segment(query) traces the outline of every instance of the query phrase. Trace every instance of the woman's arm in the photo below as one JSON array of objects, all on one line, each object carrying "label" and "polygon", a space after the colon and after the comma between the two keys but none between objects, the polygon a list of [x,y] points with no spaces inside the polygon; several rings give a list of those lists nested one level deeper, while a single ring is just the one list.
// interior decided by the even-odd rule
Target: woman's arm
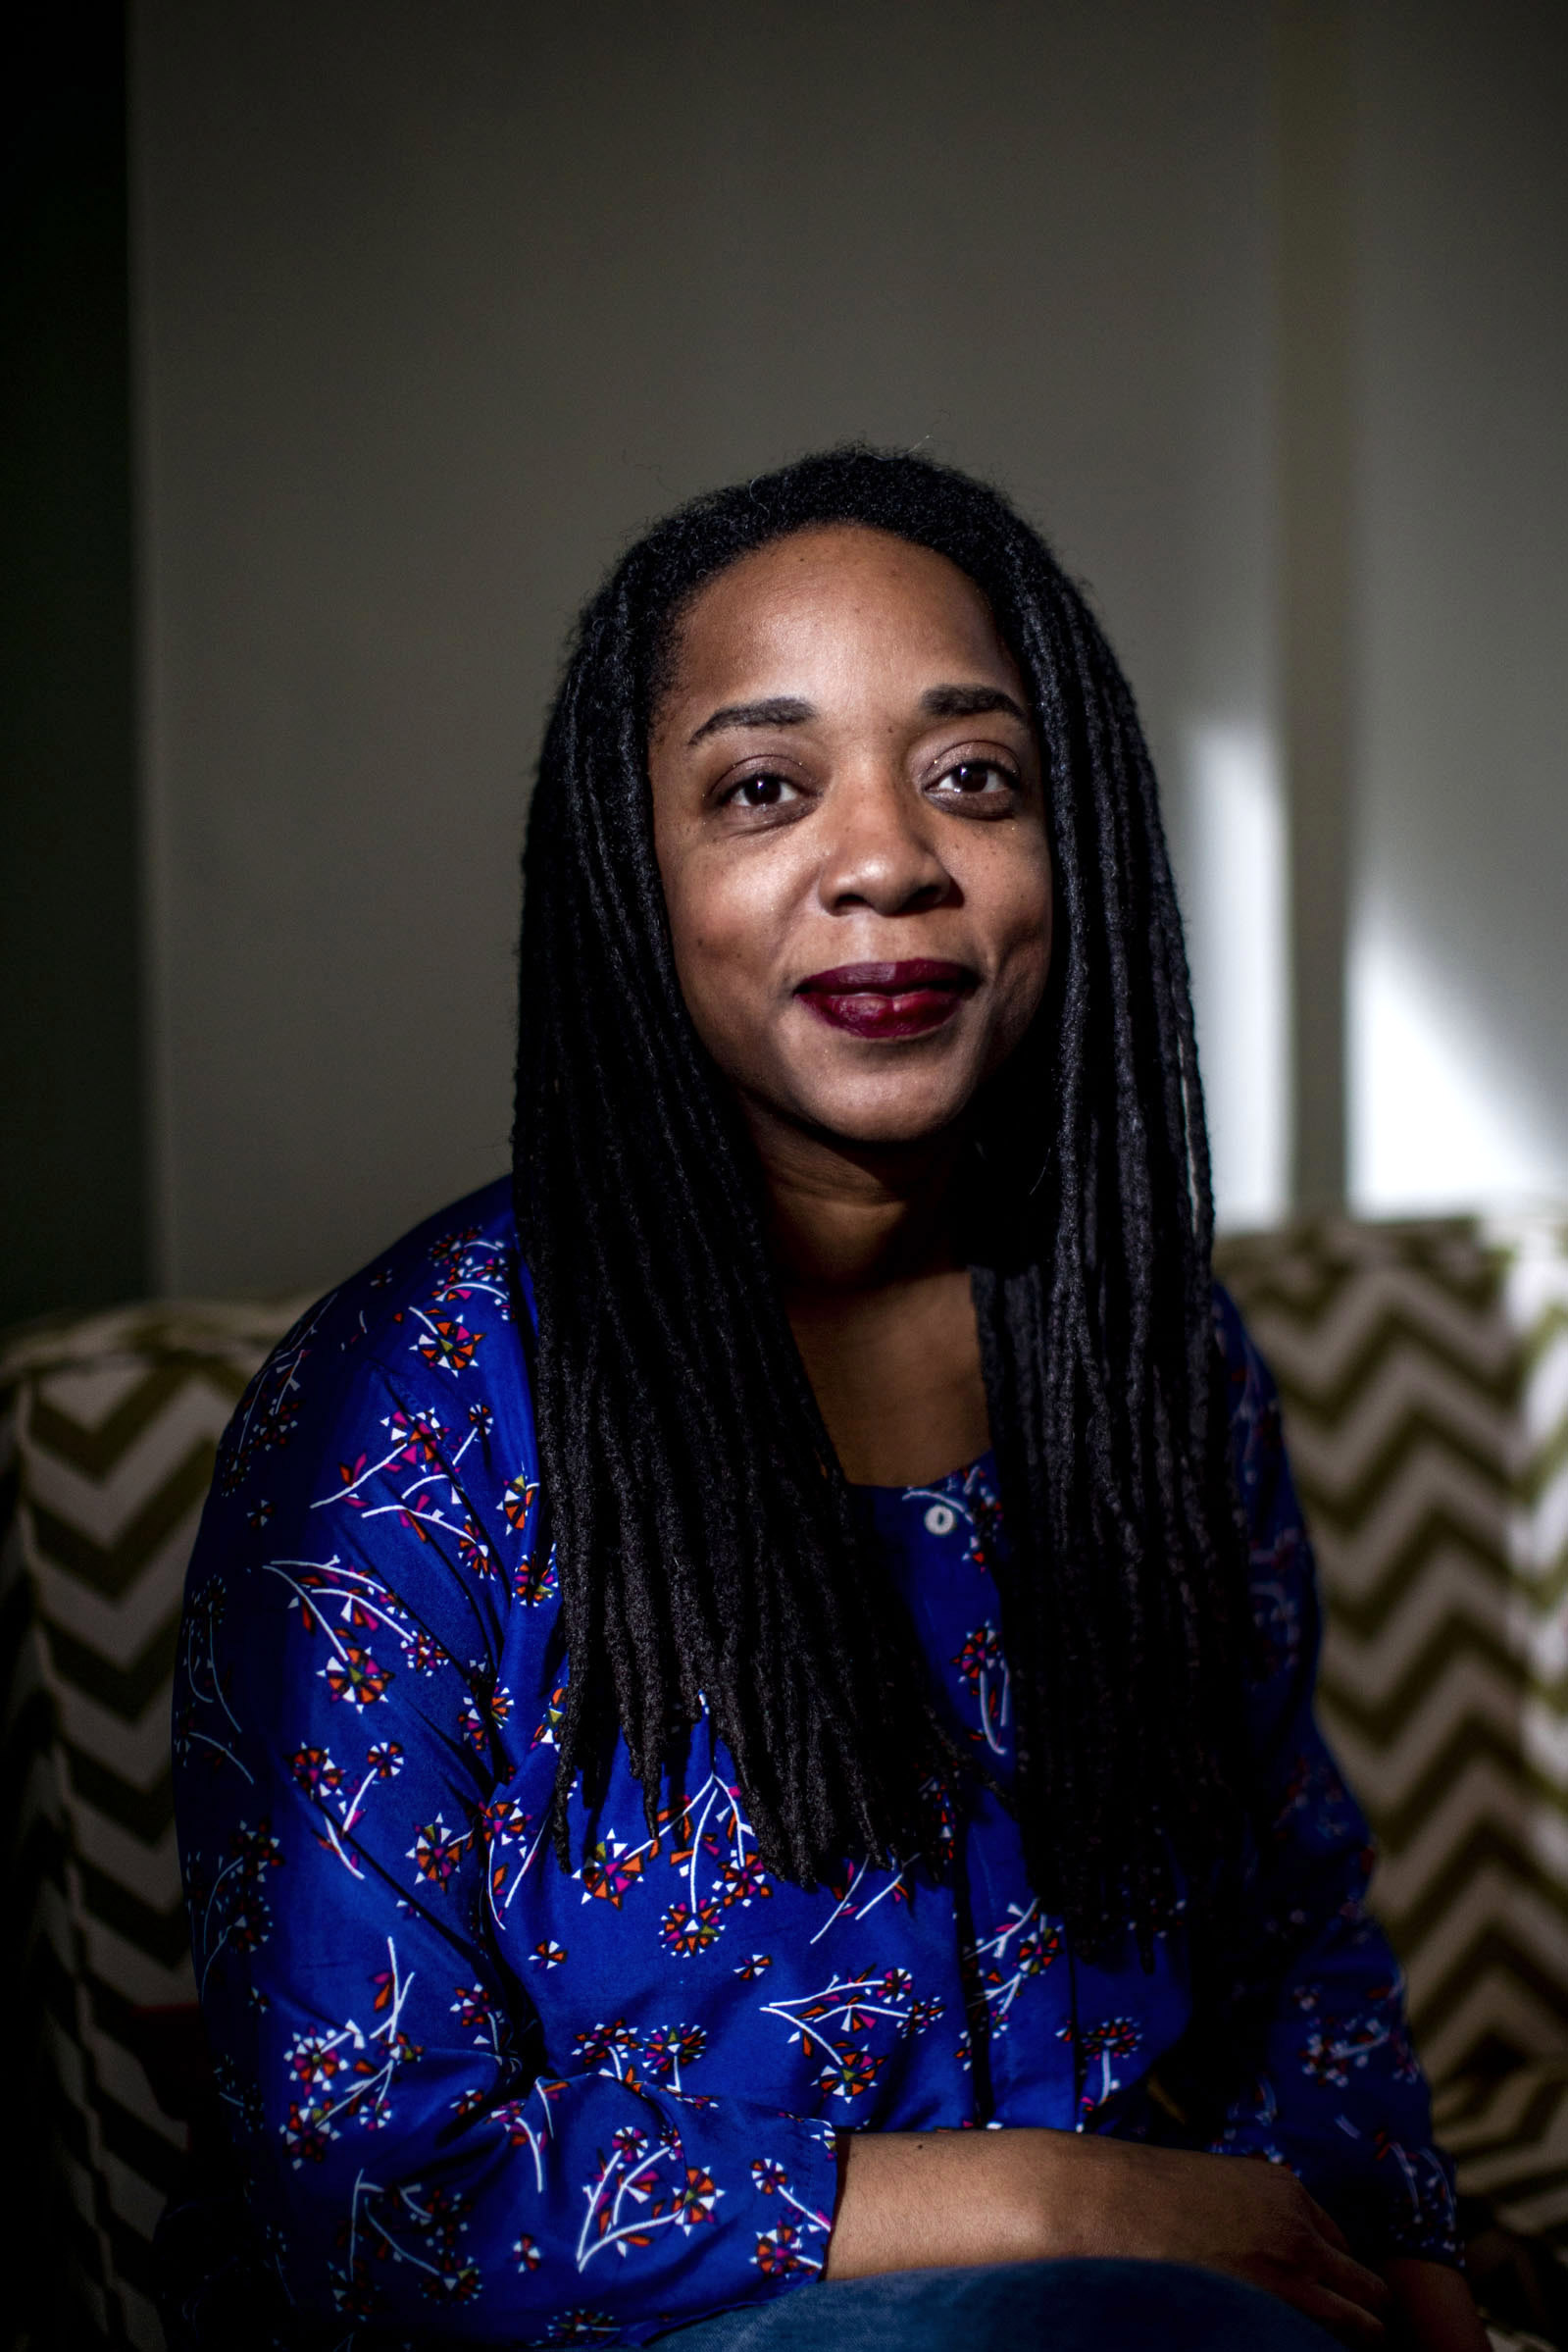
[{"label": "woman's arm", "polygon": [[1277,1392],[1229,1301],[1220,1296],[1220,1330],[1230,1385],[1234,1453],[1249,1545],[1253,1649],[1247,1697],[1254,1843],[1228,1925],[1213,1934],[1199,1988],[1199,2025],[1163,2078],[1210,2149],[1287,2163],[1350,2232],[1363,2259],[1378,2264],[1400,2255],[1460,2266],[1451,2168],[1433,2140],[1429,2093],[1410,2042],[1399,1967],[1366,1899],[1373,1855],[1367,1825],[1322,1736],[1314,1705],[1321,1623],[1314,1562],[1286,1457]]},{"label": "woman's arm", "polygon": [[[1381,2341],[1386,2314],[1411,2352],[1479,2352],[1486,2340],[1459,2271],[1448,2176],[1431,2142],[1425,2086],[1407,2048],[1396,1965],[1363,1907],[1366,1831],[1311,1719],[1318,1629],[1311,1562],[1283,1454],[1274,1391],[1232,1314],[1225,1334],[1234,1382],[1239,1470],[1252,1537],[1252,1581],[1259,1644],[1252,1728],[1261,1783],[1272,1787],[1265,1832],[1232,1957],[1235,1981],[1196,2091],[1222,2112],[1215,2130],[1224,2155],[1036,2130],[852,2138],[827,2274],[1091,2254],[1161,2258],[1212,2267],[1272,2290],[1354,2344]],[[1292,2167],[1337,2191],[1388,2267],[1393,2291],[1349,2253],[1338,2224],[1310,2196]]]},{"label": "woman's arm", "polygon": [[1351,2345],[1389,2344],[1391,2352],[1488,2352],[1489,2341],[1464,2276],[1450,2266],[1408,2257],[1391,2258],[1382,2277],[1351,2258],[1339,2228],[1284,2168],[1042,2130],[981,2133],[857,2134],[847,2138],[842,2189],[824,2275],[837,2279],[892,2270],[1096,2256],[1170,2260],[1214,2269],[1277,2294]]},{"label": "woman's arm", "polygon": [[356,1297],[282,1355],[241,1408],[192,1559],[176,1691],[177,1802],[197,1975],[222,2096],[257,2229],[295,2309],[322,2321],[481,2343],[640,2335],[808,2280],[825,2250],[836,2179],[830,2130],[750,2101],[692,2099],[585,2050],[546,2070],[524,1987],[502,1959],[490,1905],[532,1892],[526,1872],[555,1868],[534,1796],[532,1818],[514,1795],[546,1692],[545,1607],[522,1600],[536,1520],[525,1402],[485,1374],[485,1348],[455,1375],[419,1354],[426,1323],[413,1311],[365,1330]]},{"label": "woman's arm", "polygon": [[1250,1710],[1259,1822],[1258,1845],[1206,2036],[1193,2036],[1187,2081],[1169,2085],[1213,2119],[1209,2147],[1288,2165],[1355,2230],[1358,2254],[1384,2272],[1394,2291],[1389,2314],[1392,2341],[1425,2352],[1479,2352],[1486,2339],[1462,2274],[1450,2166],[1433,2142],[1428,2089],[1409,2042],[1399,1967],[1365,1901],[1372,1858],[1367,1827],[1320,1733],[1313,1709],[1321,1624],[1314,1563],[1284,1448],[1278,1395],[1229,1301],[1220,1297],[1220,1330],[1230,1378],[1236,1463],[1249,1538],[1255,1649]]},{"label": "woman's arm", "polygon": [[855,2134],[848,2139],[843,2185],[825,2275],[834,2279],[891,2270],[1100,2256],[1184,2262],[1222,2272],[1276,2294],[1352,2345],[1380,2346],[1389,2291],[1382,2278],[1349,2256],[1340,2229],[1286,2169],[1052,2130],[1019,2129],[928,2134]]},{"label": "woman's arm", "polygon": [[1395,2257],[1385,2268],[1391,2291],[1391,2335],[1395,2352],[1490,2352],[1490,2340],[1463,2275],[1445,2265],[1408,2257]]}]

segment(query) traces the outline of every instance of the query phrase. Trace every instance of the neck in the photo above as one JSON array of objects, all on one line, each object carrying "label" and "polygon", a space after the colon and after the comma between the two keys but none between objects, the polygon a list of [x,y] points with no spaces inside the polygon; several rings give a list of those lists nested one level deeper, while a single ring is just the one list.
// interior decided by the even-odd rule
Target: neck
[{"label": "neck", "polygon": [[990,1442],[971,1284],[952,1244],[951,1199],[962,1131],[909,1148],[870,1150],[823,1138],[747,1109],[766,1183],[772,1239],[787,1317],[830,1438],[850,1483],[884,1486],[920,1485],[976,1459]]},{"label": "neck", "polygon": [[876,1290],[958,1267],[951,1232],[951,1194],[962,1136],[956,1131],[905,1147],[862,1148],[812,1133],[747,1104],[747,1121],[762,1168],[768,1198],[770,1237],[786,1298],[818,1293],[850,1294]]}]

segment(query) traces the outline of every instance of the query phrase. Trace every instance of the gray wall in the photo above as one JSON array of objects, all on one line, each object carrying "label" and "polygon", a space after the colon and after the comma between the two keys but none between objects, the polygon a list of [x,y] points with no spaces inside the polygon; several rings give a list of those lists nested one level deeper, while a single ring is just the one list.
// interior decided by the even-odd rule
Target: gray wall
[{"label": "gray wall", "polygon": [[[323,1283],[506,1160],[516,860],[529,770],[570,615],[628,535],[685,492],[845,435],[928,447],[1004,483],[1090,584],[1150,720],[1189,891],[1224,1194],[1234,1216],[1265,1212],[1283,1182],[1284,1065],[1271,1045],[1284,936],[1257,908],[1279,899],[1277,241],[1272,19],[1253,3],[900,0],[554,11],[514,1],[138,1],[133,10],[148,883],[160,1280],[183,1291]],[[1562,475],[1547,422],[1561,383],[1561,296],[1543,285],[1562,213],[1545,10],[1448,8],[1465,38],[1450,57],[1427,10],[1377,6],[1357,43],[1358,209],[1370,317],[1359,356],[1357,942],[1385,901],[1417,939],[1442,920],[1449,978],[1559,1114],[1555,886],[1568,827],[1547,602],[1563,598]],[[1492,116],[1454,164],[1451,116],[1480,83]],[[1454,348],[1450,212],[1477,292]],[[1458,511],[1431,494],[1457,444],[1472,469]],[[1558,1120],[1545,1173],[1568,1194],[1568,1132]],[[1536,343],[1524,330],[1535,281],[1554,324]],[[1477,745],[1492,741],[1485,821],[1474,815]],[[1523,717],[1496,738],[1497,696],[1519,687]],[[1498,238],[1517,275],[1496,285]]]},{"label": "gray wall", "polygon": [[73,6],[31,12],[8,44],[4,149],[0,164],[0,314],[7,328],[0,397],[0,1324],[58,1308],[138,1296],[148,1281],[135,752],[125,31],[117,0],[73,0]]},{"label": "gray wall", "polygon": [[1004,481],[1090,581],[1165,745],[1190,722],[1260,716],[1269,673],[1266,21],[1248,0],[1198,8],[1009,5],[610,5],[576,13],[481,0],[454,7],[143,0],[136,19],[150,693],[148,766],[160,1036],[159,1119],[163,1279],[178,1289],[325,1282],[419,1214],[505,1164],[517,851],[529,766],[569,616],[627,535],[685,492],[843,435],[929,446]]},{"label": "gray wall", "polygon": [[1370,9],[1362,51],[1360,571],[1357,624],[1360,734],[1350,981],[1351,1181],[1364,1198],[1383,1202],[1568,1195],[1568,13],[1557,0],[1442,9],[1441,39],[1422,0]]}]

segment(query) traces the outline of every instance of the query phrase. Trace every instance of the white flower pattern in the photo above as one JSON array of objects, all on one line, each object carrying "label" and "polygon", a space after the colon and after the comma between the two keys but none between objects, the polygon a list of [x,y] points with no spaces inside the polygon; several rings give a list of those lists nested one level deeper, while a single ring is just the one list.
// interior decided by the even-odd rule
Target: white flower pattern
[{"label": "white flower pattern", "polygon": [[[257,2227],[256,2279],[271,2266],[305,2312],[417,2334],[462,2304],[465,2340],[632,2343],[714,2309],[787,2290],[821,2271],[834,2208],[837,2130],[1025,2122],[1144,2136],[1176,2130],[1147,2084],[1190,2023],[1181,1924],[1157,1940],[1153,1966],[1079,1956],[1028,1887],[1015,1823],[992,1789],[932,1790],[938,1859],[885,1870],[848,1856],[835,1884],[808,1893],[763,1867],[725,1744],[699,1723],[682,1787],[665,1787],[650,1820],[621,1746],[592,1819],[573,1796],[571,1871],[558,1867],[546,1829],[569,1669],[553,1640],[558,1609],[517,1318],[530,1310],[504,1184],[427,1224],[302,1321],[252,1385],[230,1428],[190,1571],[176,1688],[176,1797],[205,2018]],[[1250,1522],[1257,1639],[1249,1710],[1273,1827],[1248,1862],[1246,1920],[1231,1961],[1236,2066],[1186,2143],[1287,2161],[1376,2248],[1456,2259],[1450,2172],[1432,2144],[1426,2088],[1410,2049],[1396,1966],[1365,1907],[1366,1830],[1311,1717],[1317,1624],[1313,1578],[1267,1377],[1224,1297],[1217,1299],[1241,1493]],[[1004,1624],[992,1567],[1005,1539],[989,1459],[921,1489],[861,1492],[952,1720],[1004,1790],[1014,1750]],[[215,2293],[212,2343],[232,2332]]]}]

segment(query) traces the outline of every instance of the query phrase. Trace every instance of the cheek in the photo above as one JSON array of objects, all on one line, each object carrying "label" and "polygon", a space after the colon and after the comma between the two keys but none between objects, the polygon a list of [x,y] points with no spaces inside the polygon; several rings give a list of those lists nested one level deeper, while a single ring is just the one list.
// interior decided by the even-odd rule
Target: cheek
[{"label": "cheek", "polygon": [[994,877],[987,909],[991,945],[997,956],[996,1048],[1005,1056],[1027,1028],[1043,996],[1051,962],[1053,916],[1052,873],[1042,846],[1038,857],[1010,864],[1005,874]]},{"label": "cheek", "polygon": [[754,1030],[757,1003],[769,993],[779,916],[767,875],[759,867],[737,869],[726,860],[706,861],[699,854],[666,882],[666,896],[678,976],[688,1010],[703,1044],[725,1067],[732,1067]]},{"label": "cheek", "polygon": [[1020,975],[1037,966],[1041,986],[1050,951],[1053,902],[1052,874],[1049,858],[1042,841],[1026,856],[1008,856],[989,871],[977,872],[971,879],[971,902],[987,936],[1000,971],[1014,966]]}]

